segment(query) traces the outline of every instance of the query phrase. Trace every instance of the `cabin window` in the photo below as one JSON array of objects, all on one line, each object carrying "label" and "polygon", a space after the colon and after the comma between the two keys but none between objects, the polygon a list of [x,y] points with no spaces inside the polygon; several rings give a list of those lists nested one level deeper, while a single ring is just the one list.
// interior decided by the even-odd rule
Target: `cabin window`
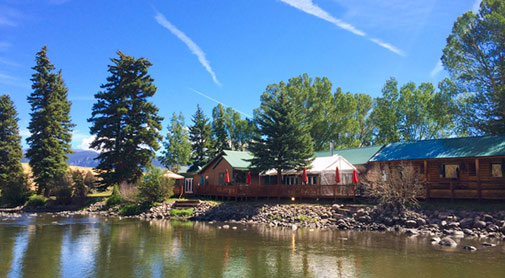
[{"label": "cabin window", "polygon": [[246,183],[246,174],[244,172],[240,171],[233,171],[233,173],[234,181],[238,183]]},{"label": "cabin window", "polygon": [[317,184],[317,175],[309,175],[308,178],[308,183],[306,184],[310,184],[315,185]]},{"label": "cabin window", "polygon": [[420,174],[424,174],[425,173],[425,169],[424,164],[420,164],[419,174],[420,172]]},{"label": "cabin window", "polygon": [[444,164],[443,167],[443,171],[442,176],[445,178],[459,178],[460,172],[460,165],[458,164]]},{"label": "cabin window", "polygon": [[299,181],[298,176],[292,175],[288,175],[283,177],[284,178],[283,181],[284,179],[284,184],[289,185],[294,185],[299,184]]},{"label": "cabin window", "polygon": [[222,172],[218,174],[218,181],[219,185],[223,185],[225,184],[224,181],[225,174],[226,173]]},{"label": "cabin window", "polygon": [[476,176],[476,166],[475,162],[471,162],[469,163],[468,164],[468,172],[469,176]]},{"label": "cabin window", "polygon": [[492,177],[503,177],[502,163],[491,163],[491,173]]},{"label": "cabin window", "polygon": [[265,185],[269,185],[272,184],[272,176],[264,176],[264,183]]},{"label": "cabin window", "polygon": [[342,176],[342,184],[345,185],[352,184],[352,173],[343,173]]}]

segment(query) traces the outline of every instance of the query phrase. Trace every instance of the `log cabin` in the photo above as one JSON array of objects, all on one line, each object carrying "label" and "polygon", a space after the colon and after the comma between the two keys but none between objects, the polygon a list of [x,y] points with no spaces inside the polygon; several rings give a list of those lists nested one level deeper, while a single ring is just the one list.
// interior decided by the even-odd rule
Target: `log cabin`
[{"label": "log cabin", "polygon": [[425,198],[475,199],[505,199],[505,135],[487,136],[425,140],[410,142],[391,143],[387,145],[370,159],[370,164],[381,165],[399,163],[411,163],[417,167],[420,177],[425,187]]}]

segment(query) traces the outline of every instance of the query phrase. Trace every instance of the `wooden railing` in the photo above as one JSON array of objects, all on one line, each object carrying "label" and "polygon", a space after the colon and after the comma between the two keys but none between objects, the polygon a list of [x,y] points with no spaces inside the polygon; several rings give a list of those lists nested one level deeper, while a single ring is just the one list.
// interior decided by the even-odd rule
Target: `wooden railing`
[{"label": "wooden railing", "polygon": [[213,197],[242,198],[297,198],[356,198],[356,186],[351,184],[352,185],[256,185],[236,184],[234,185],[209,185],[195,186],[193,191],[195,195]]},{"label": "wooden railing", "polygon": [[439,198],[462,199],[505,199],[505,182],[498,180],[483,180],[469,181],[450,180],[446,181],[433,181],[425,182],[426,194],[426,198]]}]

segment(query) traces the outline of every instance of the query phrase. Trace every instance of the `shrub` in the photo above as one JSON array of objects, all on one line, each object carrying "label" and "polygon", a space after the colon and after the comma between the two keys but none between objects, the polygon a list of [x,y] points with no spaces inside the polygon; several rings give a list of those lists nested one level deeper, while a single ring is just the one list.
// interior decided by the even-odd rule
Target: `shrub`
[{"label": "shrub", "polygon": [[97,180],[97,179],[94,174],[90,171],[87,171],[85,176],[84,179],[84,183],[89,189],[93,189],[95,188],[95,184]]},{"label": "shrub", "polygon": [[157,167],[151,167],[147,173],[143,177],[141,182],[137,186],[139,194],[139,198],[144,202],[161,202],[167,197],[173,194],[173,186],[174,182],[168,178],[163,175],[166,173]]},{"label": "shrub", "polygon": [[107,207],[113,207],[122,203],[123,200],[119,191],[119,189],[118,185],[114,185],[112,193],[112,195],[107,199],[106,204]]},{"label": "shrub", "polygon": [[41,195],[33,195],[29,197],[27,203],[26,201],[26,206],[33,207],[41,207],[45,205],[48,199],[45,196]]},{"label": "shrub", "polygon": [[385,165],[381,167],[377,166],[369,170],[364,183],[367,183],[367,196],[377,199],[378,206],[387,211],[395,214],[405,210],[411,207],[416,207],[420,205],[417,199],[422,194],[423,186],[419,179],[419,174],[416,167],[410,163],[400,163],[393,165]]},{"label": "shrub", "polygon": [[194,210],[193,208],[188,208],[190,209],[171,209],[170,211],[170,215],[173,216],[191,216],[193,214]]},{"label": "shrub", "polygon": [[88,188],[85,183],[85,178],[83,172],[79,171],[80,170],[76,170],[71,172],[72,177],[73,187],[72,197],[81,199],[85,198],[88,192]]},{"label": "shrub", "polygon": [[135,215],[139,214],[147,210],[151,207],[151,204],[147,203],[144,203],[140,204],[129,204],[121,208],[120,207],[119,213],[126,216]]},{"label": "shrub", "polygon": [[0,203],[4,205],[11,206],[15,206],[24,204],[27,200],[30,194],[27,176],[24,174],[18,177],[15,177],[6,182],[2,189],[2,193],[0,197]]},{"label": "shrub", "polygon": [[69,174],[65,174],[55,179],[54,188],[53,186],[52,192],[53,194],[56,198],[56,203],[62,205],[67,205],[71,203],[72,199],[72,178]]}]

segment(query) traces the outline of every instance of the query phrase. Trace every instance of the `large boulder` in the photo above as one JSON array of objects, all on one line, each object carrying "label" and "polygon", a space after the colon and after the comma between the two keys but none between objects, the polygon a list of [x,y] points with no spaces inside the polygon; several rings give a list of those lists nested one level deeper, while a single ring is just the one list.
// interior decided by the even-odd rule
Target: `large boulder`
[{"label": "large boulder", "polygon": [[406,227],[409,228],[416,228],[417,226],[417,222],[413,220],[407,220],[405,223]]},{"label": "large boulder", "polygon": [[476,220],[478,221],[475,221],[473,227],[475,228],[484,229],[486,226],[486,222],[480,220]]},{"label": "large boulder", "polygon": [[452,238],[448,237],[445,237],[441,239],[438,243],[439,245],[451,247],[456,247],[457,245],[457,244]]},{"label": "large boulder", "polygon": [[473,226],[474,222],[475,221],[471,218],[466,218],[462,219],[459,223],[460,223],[460,227],[463,228],[471,228]]}]

